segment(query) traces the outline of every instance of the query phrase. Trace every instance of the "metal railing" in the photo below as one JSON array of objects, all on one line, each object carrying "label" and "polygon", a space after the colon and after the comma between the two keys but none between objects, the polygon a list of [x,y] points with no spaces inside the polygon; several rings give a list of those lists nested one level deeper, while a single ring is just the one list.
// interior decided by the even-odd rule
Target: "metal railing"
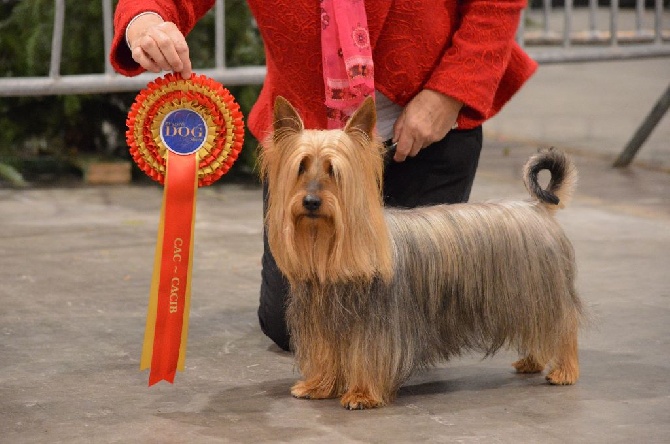
[{"label": "metal railing", "polygon": [[645,0],[636,0],[633,10],[621,8],[619,0],[611,0],[608,7],[599,7],[598,0],[588,0],[588,5],[582,8],[575,8],[573,0],[565,0],[563,7],[559,9],[552,7],[552,0],[542,0],[542,8],[530,8],[525,11],[517,35],[518,43],[525,47],[531,56],[540,63],[556,63],[624,59],[670,55],[670,29],[664,29],[664,21],[670,21],[670,14],[663,5],[663,0],[656,0],[652,10],[645,9]]},{"label": "metal railing", "polygon": [[[84,94],[138,91],[156,78],[156,73],[146,73],[133,77],[126,77],[115,73],[107,56],[105,62],[105,72],[100,74],[60,75],[63,36],[65,16],[65,0],[54,0],[55,10],[49,75],[41,77],[10,77],[0,78],[0,96],[28,96]],[[266,71],[265,66],[225,67],[225,13],[224,0],[217,0],[214,10],[215,18],[215,65],[211,68],[198,70],[198,74],[204,74],[226,85],[259,84],[263,82]],[[111,46],[113,31],[113,15],[112,0],[102,0],[103,10],[103,21],[102,25],[106,56]]]},{"label": "metal railing", "polygon": [[[540,64],[631,59],[636,58],[670,56],[670,29],[666,29],[664,22],[670,21],[670,13],[662,0],[656,0],[651,10],[645,8],[645,0],[636,0],[634,9],[621,9],[619,0],[611,0],[608,7],[598,7],[598,0],[588,0],[586,7],[576,7],[574,0],[565,0],[560,8],[552,7],[552,0],[542,0],[542,7],[530,7],[525,10],[517,34],[517,41]],[[146,73],[130,78],[115,73],[109,61],[105,60],[105,73],[78,75],[60,75],[65,12],[65,0],[54,0],[55,11],[49,76],[39,77],[0,77],[0,96],[27,96],[84,94],[139,91],[157,76],[153,73]],[[224,0],[217,0],[214,10],[215,18],[215,66],[197,71],[229,86],[262,83],[266,73],[265,66],[227,67],[225,61],[225,13]],[[659,100],[631,140],[615,165],[626,166],[645,140],[668,108],[670,87]],[[105,54],[109,53],[113,32],[113,15],[112,0],[102,0]]]}]

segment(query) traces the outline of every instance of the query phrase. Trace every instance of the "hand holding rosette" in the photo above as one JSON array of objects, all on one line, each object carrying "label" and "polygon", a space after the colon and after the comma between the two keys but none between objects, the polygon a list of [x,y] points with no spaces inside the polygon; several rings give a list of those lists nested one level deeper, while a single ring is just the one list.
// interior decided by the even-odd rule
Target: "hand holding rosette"
[{"label": "hand holding rosette", "polygon": [[150,177],[164,185],[164,191],[141,364],[141,370],[150,368],[149,386],[164,379],[172,383],[177,369],[183,372],[188,328],[196,192],[198,187],[212,184],[228,171],[237,158],[242,147],[244,134],[243,116],[229,91],[213,80],[204,76],[193,76],[187,80],[176,74],[168,74],[151,83],[138,94],[127,118],[127,140],[133,160]]}]

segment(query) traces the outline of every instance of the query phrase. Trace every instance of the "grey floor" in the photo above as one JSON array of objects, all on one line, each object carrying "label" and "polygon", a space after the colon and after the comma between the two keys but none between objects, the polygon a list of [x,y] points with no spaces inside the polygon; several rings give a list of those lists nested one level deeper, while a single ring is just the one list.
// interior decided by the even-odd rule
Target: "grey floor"
[{"label": "grey floor", "polygon": [[[574,387],[549,387],[541,376],[517,376],[509,365],[517,356],[505,351],[488,360],[475,355],[448,362],[416,374],[401,390],[393,406],[362,412],[346,412],[336,400],[312,401],[292,399],[288,389],[298,377],[290,354],[279,351],[261,334],[256,319],[261,247],[261,192],[257,186],[224,184],[199,190],[189,341],[185,372],[178,373],[174,385],[163,383],[147,388],[148,374],[138,370],[161,197],[159,186],[33,188],[20,191],[0,187],[0,443],[255,443],[260,442],[379,443],[430,442],[461,443],[670,443],[670,174],[638,166],[623,171],[610,169],[608,159],[579,151],[574,155],[581,178],[574,202],[557,216],[575,244],[579,270],[578,287],[592,316],[592,325],[580,335],[581,380]],[[471,200],[526,197],[519,175],[522,164],[538,145],[492,137],[486,144]],[[663,151],[664,141],[648,149]]]}]

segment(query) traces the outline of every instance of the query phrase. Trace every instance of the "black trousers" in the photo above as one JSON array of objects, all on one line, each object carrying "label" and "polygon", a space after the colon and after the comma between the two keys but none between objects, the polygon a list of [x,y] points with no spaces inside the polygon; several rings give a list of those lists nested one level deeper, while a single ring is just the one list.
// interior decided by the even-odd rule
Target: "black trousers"
[{"label": "black trousers", "polygon": [[[408,208],[437,204],[466,202],[469,197],[474,179],[483,142],[481,127],[470,130],[451,130],[445,138],[423,149],[413,158],[408,158],[400,164],[390,160],[384,171],[384,187],[383,191],[385,205]],[[285,319],[285,305],[288,293],[287,280],[280,271],[270,251],[266,234],[264,230],[264,250],[262,261],[260,300],[258,314],[261,330],[282,349],[289,350],[290,339]],[[264,215],[267,208],[267,182],[263,188],[264,200]]]}]

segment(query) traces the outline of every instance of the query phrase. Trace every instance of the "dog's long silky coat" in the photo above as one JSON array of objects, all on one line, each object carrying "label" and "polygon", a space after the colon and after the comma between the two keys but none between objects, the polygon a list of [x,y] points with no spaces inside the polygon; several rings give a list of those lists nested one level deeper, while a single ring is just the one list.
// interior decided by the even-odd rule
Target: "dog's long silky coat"
[{"label": "dog's long silky coat", "polygon": [[[294,108],[282,97],[276,99],[274,133],[264,144],[260,172],[268,182],[269,194],[266,222],[270,248],[291,289],[287,307],[287,320],[298,367],[305,379],[293,386],[292,395],[301,398],[341,398],[341,404],[350,409],[377,407],[392,401],[399,387],[415,369],[476,349],[490,355],[502,348],[516,348],[522,357],[513,364],[519,373],[538,373],[550,366],[546,379],[552,384],[574,384],[579,376],[577,337],[583,310],[575,286],[575,263],[572,245],[552,215],[569,200],[577,175],[572,162],[558,150],[544,150],[528,160],[522,176],[533,200],[432,206],[413,209],[383,208],[381,193],[384,148],[374,134],[376,118],[373,100],[366,100],[342,130],[306,130]],[[546,191],[538,184],[537,173],[546,168],[552,175]]]}]

